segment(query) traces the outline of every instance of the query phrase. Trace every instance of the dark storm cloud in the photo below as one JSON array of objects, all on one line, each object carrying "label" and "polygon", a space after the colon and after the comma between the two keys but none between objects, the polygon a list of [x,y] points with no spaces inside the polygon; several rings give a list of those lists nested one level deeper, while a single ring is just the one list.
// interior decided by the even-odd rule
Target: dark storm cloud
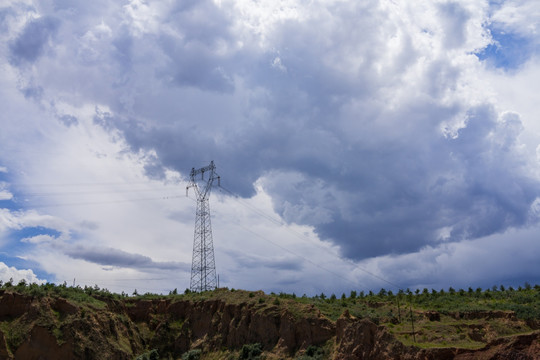
[{"label": "dark storm cloud", "polygon": [[11,63],[18,66],[25,63],[34,63],[44,52],[47,44],[53,35],[57,32],[60,22],[58,19],[48,16],[44,16],[28,22],[23,30],[15,40],[9,46],[11,55],[10,58]]},{"label": "dark storm cloud", "polygon": [[181,34],[182,38],[163,33],[159,39],[159,45],[168,59],[169,63],[167,67],[160,70],[160,76],[170,78],[173,84],[181,87],[185,86],[198,88],[202,90],[224,92],[230,92],[234,90],[234,83],[229,76],[228,71],[224,66],[229,60],[226,53],[219,55],[218,46],[231,46],[232,39],[228,29],[231,25],[229,20],[217,7],[212,1],[203,1],[197,4],[183,4],[172,10],[167,23]]},{"label": "dark storm cloud", "polygon": [[[265,175],[265,188],[272,196],[275,208],[289,221],[312,225],[320,236],[341,246],[344,255],[355,259],[416,251],[429,244],[480,237],[526,225],[531,204],[540,193],[540,187],[527,169],[533,164],[524,160],[516,143],[520,131],[508,132],[512,125],[520,126],[519,115],[500,117],[488,102],[473,106],[457,100],[449,104],[441,99],[456,93],[463,70],[443,57],[424,62],[406,36],[384,72],[373,71],[381,61],[388,38],[398,34],[384,13],[368,5],[336,4],[332,14],[318,13],[304,22],[286,21],[271,34],[277,52],[258,52],[248,45],[236,51],[219,53],[217,47],[234,48],[231,32],[231,21],[213,5],[206,3],[175,12],[168,20],[184,37],[180,40],[162,34],[158,45],[169,61],[159,72],[162,81],[167,76],[173,80],[165,83],[173,87],[191,86],[207,92],[197,111],[183,113],[173,120],[152,121],[119,115],[96,115],[96,121],[108,128],[119,128],[134,151],[153,148],[158,156],[146,168],[153,177],[163,174],[163,166],[186,173],[193,166],[215,159],[224,185],[244,196],[253,195],[253,181]],[[456,3],[439,7],[439,15],[445,19],[443,40],[448,48],[458,48],[464,44],[470,14]],[[422,70],[414,93],[392,106],[393,96],[384,95],[402,75],[422,61]],[[179,108],[189,108],[192,94],[178,100]],[[232,109],[236,94],[243,97],[240,110]],[[208,25],[200,21],[204,9],[211,20]],[[463,125],[452,125],[459,116],[466,119]],[[443,131],[446,123],[460,130]],[[278,56],[282,69],[271,66]],[[250,66],[249,72],[239,68],[238,64]],[[245,89],[231,79],[240,79]],[[325,32],[313,30],[324,25]]]},{"label": "dark storm cloud", "polygon": [[75,259],[79,259],[94,263],[101,265],[119,267],[138,269],[180,270],[185,271],[190,270],[190,266],[191,265],[179,262],[159,262],[153,261],[150,257],[138,254],[129,253],[118,249],[110,248],[96,248],[80,246],[69,246],[64,250],[65,254]]},{"label": "dark storm cloud", "polygon": [[[276,208],[285,214],[289,214],[287,205],[291,203],[301,204],[306,211],[323,206],[331,216],[331,220],[313,224],[322,238],[332,239],[341,246],[345,256],[358,259],[387,254],[417,251],[424,246],[442,241],[457,241],[467,238],[476,238],[504,231],[508,228],[526,226],[529,220],[530,207],[540,192],[540,187],[529,172],[530,163],[525,161],[516,144],[521,124],[517,115],[508,113],[499,120],[490,105],[469,110],[467,127],[460,130],[457,138],[446,138],[439,134],[428,140],[417,139],[417,143],[389,144],[380,143],[378,149],[356,148],[347,157],[355,167],[345,176],[329,172],[322,180],[328,185],[315,189],[309,185],[309,169],[303,172],[304,179],[287,186],[282,177],[269,181]],[[288,221],[310,222],[310,216],[295,216],[293,212]],[[445,236],[440,232],[445,229],[449,232]],[[358,160],[352,160],[355,154]]]}]

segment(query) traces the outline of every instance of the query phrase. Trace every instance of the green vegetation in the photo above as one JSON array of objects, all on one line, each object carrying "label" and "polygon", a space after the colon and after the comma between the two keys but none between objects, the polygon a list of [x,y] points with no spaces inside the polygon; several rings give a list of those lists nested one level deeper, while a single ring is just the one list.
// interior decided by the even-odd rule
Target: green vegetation
[{"label": "green vegetation", "polygon": [[199,360],[202,352],[200,349],[194,349],[187,352],[182,355],[182,360]]},{"label": "green vegetation", "polygon": [[297,360],[322,360],[327,358],[328,356],[327,355],[322,348],[316,346],[310,345],[302,356],[298,357]]},{"label": "green vegetation", "polygon": [[249,344],[243,345],[238,358],[240,360],[259,360],[262,353],[262,347],[260,343],[256,343],[254,344]]},{"label": "green vegetation", "polygon": [[[152,350],[147,352],[136,357],[135,360],[159,360],[159,354],[157,350],[155,349]],[[191,359],[190,357],[190,360],[198,360],[198,358],[196,359]]]}]

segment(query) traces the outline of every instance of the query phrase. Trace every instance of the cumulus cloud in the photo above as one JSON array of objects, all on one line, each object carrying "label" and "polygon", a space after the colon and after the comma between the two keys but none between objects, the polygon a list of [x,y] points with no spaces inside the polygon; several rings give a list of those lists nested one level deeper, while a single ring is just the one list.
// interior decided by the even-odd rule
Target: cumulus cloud
[{"label": "cumulus cloud", "polygon": [[50,215],[44,215],[34,210],[24,211],[15,211],[5,208],[0,208],[0,231],[15,230],[19,230],[28,227],[40,227],[55,230],[62,233],[69,233],[69,226],[66,221]]},{"label": "cumulus cloud", "polygon": [[27,283],[35,283],[40,284],[45,282],[45,280],[39,279],[34,273],[31,269],[16,269],[18,268],[8,266],[4,263],[0,261],[0,280],[6,282],[12,279],[14,284],[16,284],[23,280]]},{"label": "cumulus cloud", "polygon": [[[6,72],[1,81],[17,89],[19,97],[9,93],[15,104],[33,103],[27,114],[45,119],[40,124],[24,122],[42,146],[38,151],[53,154],[41,161],[64,176],[68,174],[66,163],[71,164],[73,181],[112,169],[128,162],[151,179],[165,179],[171,171],[184,174],[215,159],[225,188],[248,200],[258,197],[257,183],[264,188],[276,213],[290,225],[309,225],[321,239],[339,247],[342,256],[355,261],[410,254],[507,233],[510,229],[532,227],[539,221],[531,211],[540,195],[539,167],[534,150],[523,148],[523,141],[538,144],[538,136],[530,132],[531,114],[502,105],[485,80],[492,60],[499,68],[518,68],[536,55],[536,5],[525,1],[474,2],[313,1],[204,1],[180,3],[131,1],[119,4],[102,1],[74,4],[12,6],[4,13],[3,34]],[[182,268],[184,262],[154,261],[165,256],[146,255],[143,243],[113,238],[112,225],[88,212],[73,222],[95,224],[81,230],[79,236],[103,234],[95,248],[73,247],[68,249],[70,257],[101,265],[165,269]],[[259,263],[269,268],[302,269],[280,255],[262,261],[256,251],[238,259],[245,268]],[[517,51],[504,45],[517,37],[528,49],[525,58],[510,64],[497,49],[504,49],[510,60]],[[16,228],[29,213],[3,212],[0,226]],[[12,123],[2,140],[13,148],[27,134]],[[46,244],[45,238],[28,238],[27,243]],[[75,160],[60,154],[68,150],[82,158]],[[168,216],[186,211],[178,209],[160,213]],[[11,114],[18,114],[9,101],[5,103]]]}]

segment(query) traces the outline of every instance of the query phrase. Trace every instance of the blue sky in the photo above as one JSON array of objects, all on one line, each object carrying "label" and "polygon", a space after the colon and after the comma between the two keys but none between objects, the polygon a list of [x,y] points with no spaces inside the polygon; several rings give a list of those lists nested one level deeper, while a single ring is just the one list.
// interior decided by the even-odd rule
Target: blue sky
[{"label": "blue sky", "polygon": [[114,291],[164,292],[188,287],[196,202],[184,194],[190,169],[215,161],[224,189],[214,189],[211,204],[217,269],[222,286],[313,294],[387,288],[490,287],[495,284],[540,283],[538,234],[540,217],[540,124],[535,106],[540,74],[538,37],[540,5],[532,1],[249,1],[97,1],[77,4],[60,0],[6,1],[0,8],[0,246],[0,277],[106,287]]}]

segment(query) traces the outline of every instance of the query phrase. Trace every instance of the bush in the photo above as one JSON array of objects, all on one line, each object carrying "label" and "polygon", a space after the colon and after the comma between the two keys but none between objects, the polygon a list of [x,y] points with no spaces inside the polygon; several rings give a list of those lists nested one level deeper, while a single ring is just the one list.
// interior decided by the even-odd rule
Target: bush
[{"label": "bush", "polygon": [[322,360],[324,357],[324,351],[320,348],[316,346],[311,345],[306,349],[305,354],[296,359],[298,360]]},{"label": "bush", "polygon": [[249,344],[243,345],[239,355],[239,360],[257,360],[259,359],[261,354],[262,354],[262,345],[259,343],[255,343],[253,344]]},{"label": "bush", "polygon": [[187,352],[182,355],[182,360],[199,360],[202,352],[200,349],[194,349]]},{"label": "bush", "polygon": [[159,355],[157,350],[155,349],[138,356],[135,360],[157,360],[159,359]]}]

